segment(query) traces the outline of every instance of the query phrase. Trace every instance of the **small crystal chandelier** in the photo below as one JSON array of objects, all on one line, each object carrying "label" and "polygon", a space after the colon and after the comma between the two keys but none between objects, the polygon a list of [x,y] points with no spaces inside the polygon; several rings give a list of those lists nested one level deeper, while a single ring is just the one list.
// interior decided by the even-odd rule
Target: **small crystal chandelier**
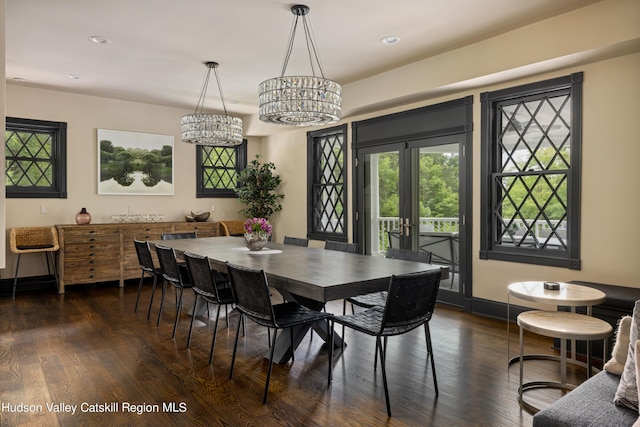
[{"label": "small crystal chandelier", "polygon": [[[181,133],[183,142],[209,146],[235,146],[239,145],[243,142],[242,133],[243,128],[242,119],[228,115],[225,104],[217,68],[219,64],[215,62],[204,62],[208,69],[196,109],[194,114],[189,114],[182,117],[181,124]],[[215,70],[214,71],[224,111],[224,115],[218,114],[209,114],[203,112],[203,107],[209,80],[211,69]]]},{"label": "small crystal chandelier", "polygon": [[[291,6],[291,11],[295,16],[282,70],[280,77],[273,78],[262,82],[259,86],[259,114],[260,120],[269,123],[294,126],[308,126],[330,124],[338,121],[342,116],[341,101],[341,86],[337,82],[323,78],[324,74],[306,17],[310,10],[308,6],[302,5]],[[287,66],[293,47],[298,21],[301,16],[303,25],[313,76],[285,76]],[[317,78],[315,74],[314,59],[321,76]]]}]

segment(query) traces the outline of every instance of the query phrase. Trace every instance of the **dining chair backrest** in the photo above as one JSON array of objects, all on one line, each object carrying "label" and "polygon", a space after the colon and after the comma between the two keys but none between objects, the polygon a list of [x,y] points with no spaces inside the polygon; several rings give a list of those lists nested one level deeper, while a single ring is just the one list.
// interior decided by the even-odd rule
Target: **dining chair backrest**
[{"label": "dining chair backrest", "polygon": [[50,252],[54,252],[59,250],[59,246],[58,233],[56,227],[16,227],[10,229],[9,238],[10,250],[14,253],[18,254],[25,253]]},{"label": "dining chair backrest", "polygon": [[300,246],[304,247],[308,247],[309,240],[308,238],[304,238],[285,236],[283,242],[284,244]]},{"label": "dining chair backrest", "polygon": [[393,330],[394,334],[404,333],[429,321],[434,310],[442,272],[439,268],[422,272],[404,275],[395,275],[391,277],[381,329]]},{"label": "dining chair backrest", "polygon": [[325,243],[324,249],[344,252],[351,253],[358,253],[358,244],[356,243],[340,242],[328,240]]},{"label": "dining chair backrest", "polygon": [[193,238],[197,238],[197,233],[198,232],[194,231],[192,232],[170,233],[162,233],[161,236],[161,240],[167,240],[182,239]]},{"label": "dining chair backrest", "polygon": [[153,274],[155,269],[151,251],[148,242],[134,239],[134,244],[136,251],[139,263],[141,269],[145,271]]},{"label": "dining chair backrest", "polygon": [[177,286],[183,286],[182,278],[177,261],[174,250],[173,248],[163,246],[156,244],[155,246],[163,278]]},{"label": "dining chair backrest", "polygon": [[208,257],[194,254],[188,252],[184,252],[184,257],[191,280],[194,291],[212,298],[219,302],[220,300],[218,292],[217,285]]},{"label": "dining chair backrest", "polygon": [[387,233],[388,237],[389,247],[399,248],[400,244],[400,236],[401,234],[399,230],[389,230]]},{"label": "dining chair backrest", "polygon": [[227,268],[230,279],[235,304],[238,309],[260,325],[271,327],[276,327],[275,320],[268,282],[264,271],[247,268],[233,264],[227,263]]},{"label": "dining chair backrest", "polygon": [[244,225],[245,221],[239,220],[229,220],[227,221],[222,221],[218,222],[219,228],[218,232],[220,236],[243,236],[245,232]]},{"label": "dining chair backrest", "polygon": [[432,252],[432,259],[434,263],[443,264],[449,264],[453,268],[456,258],[453,245],[454,235],[453,233],[443,232],[421,232],[419,236],[419,244],[420,250],[428,251]]},{"label": "dining chair backrest", "polygon": [[414,251],[402,249],[394,248],[391,247],[387,249],[385,256],[386,258],[407,260],[409,261],[427,263],[431,263],[431,259],[432,253],[428,251]]}]

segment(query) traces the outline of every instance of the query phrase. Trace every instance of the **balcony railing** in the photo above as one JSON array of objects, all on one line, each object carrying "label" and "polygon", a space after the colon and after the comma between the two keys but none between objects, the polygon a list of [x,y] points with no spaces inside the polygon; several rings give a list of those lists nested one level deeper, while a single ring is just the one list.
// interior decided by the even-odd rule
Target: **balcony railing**
[{"label": "balcony railing", "polygon": [[[459,219],[455,217],[434,218],[430,217],[421,217],[419,220],[419,227],[420,231],[446,232],[459,232]],[[380,217],[378,220],[378,230],[379,240],[377,253],[384,254],[390,245],[388,231],[400,229],[400,219],[397,217]],[[566,221],[559,222],[557,221],[540,221],[526,220],[526,224],[534,224],[530,226],[536,237],[542,240],[548,236],[552,226],[559,232],[566,229]],[[525,222],[521,220],[514,220],[512,227],[515,230],[526,230]],[[376,253],[374,247],[372,253]]]},{"label": "balcony railing", "polygon": [[[450,232],[459,232],[459,219],[456,217],[442,218],[420,217],[418,226],[421,231]],[[400,221],[399,217],[378,217],[379,244],[377,253],[384,254],[389,246],[389,235],[388,231],[399,229]],[[374,247],[374,253],[376,252]]]}]

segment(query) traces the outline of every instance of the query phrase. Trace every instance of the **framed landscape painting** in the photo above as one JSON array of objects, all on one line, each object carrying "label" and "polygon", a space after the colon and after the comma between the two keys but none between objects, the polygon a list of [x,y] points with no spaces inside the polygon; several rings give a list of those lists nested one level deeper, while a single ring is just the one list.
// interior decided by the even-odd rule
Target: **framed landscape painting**
[{"label": "framed landscape painting", "polygon": [[98,147],[98,194],[103,195],[174,195],[173,174],[173,156],[174,140],[173,136],[110,130],[98,129],[97,133]]}]

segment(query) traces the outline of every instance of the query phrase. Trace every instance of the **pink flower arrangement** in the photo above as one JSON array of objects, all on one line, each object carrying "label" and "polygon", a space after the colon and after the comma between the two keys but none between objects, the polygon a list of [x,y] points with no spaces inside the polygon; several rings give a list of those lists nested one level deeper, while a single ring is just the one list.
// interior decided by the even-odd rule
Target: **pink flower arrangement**
[{"label": "pink flower arrangement", "polygon": [[266,236],[270,235],[272,231],[272,227],[268,220],[264,218],[253,218],[245,221],[244,225],[245,233],[249,234],[266,235]]}]

